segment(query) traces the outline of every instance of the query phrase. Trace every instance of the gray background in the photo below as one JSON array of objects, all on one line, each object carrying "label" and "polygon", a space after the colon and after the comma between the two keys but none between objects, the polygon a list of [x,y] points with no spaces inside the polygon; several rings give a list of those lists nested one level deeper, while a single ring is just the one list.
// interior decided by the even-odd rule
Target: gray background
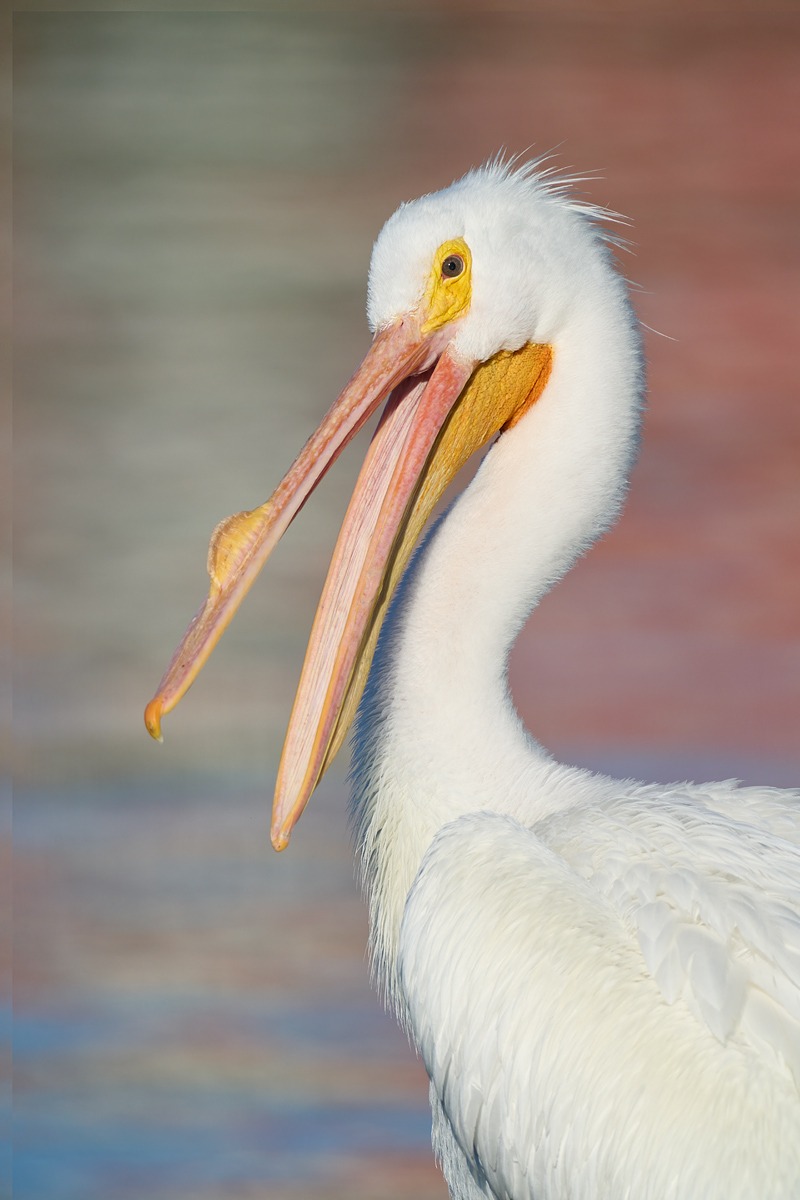
[{"label": "gray background", "polygon": [[157,748],[144,734],[140,712],[206,586],[206,540],[221,516],[264,500],[369,343],[362,309],[371,243],[398,202],[442,185],[499,149],[558,149],[565,167],[601,170],[590,197],[633,216],[636,256],[623,259],[643,320],[672,339],[647,335],[652,395],[643,448],[624,521],[543,604],[514,651],[512,685],[527,722],[557,754],[598,767],[655,777],[732,775],[786,785],[798,781],[800,433],[796,364],[798,155],[798,22],[788,5],[702,4],[551,6],[490,11],[477,4],[290,6],[246,12],[17,12],[14,24],[15,487],[16,1195],[34,1200],[213,1200],[260,1197],[444,1197],[431,1157],[423,1071],[368,989],[363,912],[352,880],[341,763],[317,795],[285,856],[268,849],[269,794],[313,609],[361,452],[350,452],[301,516]]}]

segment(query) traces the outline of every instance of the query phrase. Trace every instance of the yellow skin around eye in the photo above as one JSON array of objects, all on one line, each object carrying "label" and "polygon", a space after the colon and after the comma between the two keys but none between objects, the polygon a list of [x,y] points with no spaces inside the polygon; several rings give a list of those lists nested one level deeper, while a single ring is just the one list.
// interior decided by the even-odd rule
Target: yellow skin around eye
[{"label": "yellow skin around eye", "polygon": [[[423,334],[431,333],[465,313],[469,307],[471,299],[471,253],[467,244],[461,237],[442,243],[436,253],[423,304],[427,316],[421,330]],[[456,277],[443,276],[442,265],[452,254],[461,257],[464,262],[464,271]]]}]

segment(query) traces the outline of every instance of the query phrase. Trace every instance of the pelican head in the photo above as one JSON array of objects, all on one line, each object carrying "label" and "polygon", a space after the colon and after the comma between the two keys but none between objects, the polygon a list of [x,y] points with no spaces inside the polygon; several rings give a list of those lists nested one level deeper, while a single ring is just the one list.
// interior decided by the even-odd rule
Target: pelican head
[{"label": "pelican head", "polygon": [[424,314],[426,300],[436,288],[436,280],[449,252],[465,258],[466,269],[459,283],[440,290],[436,298],[444,304],[444,293],[456,293],[460,302],[441,310],[448,326],[448,340],[454,352],[479,364],[500,351],[513,351],[530,342],[544,344],[554,341],[569,318],[569,303],[573,297],[577,255],[579,271],[587,273],[587,247],[602,248],[604,239],[597,226],[586,218],[615,217],[599,208],[569,197],[564,179],[554,178],[531,162],[516,170],[501,160],[480,169],[472,171],[446,189],[402,205],[385,224],[374,245],[369,273],[367,317],[374,333],[413,313]]},{"label": "pelican head", "polygon": [[564,331],[574,325],[575,272],[589,293],[609,272],[604,239],[591,218],[600,212],[570,198],[563,184],[531,163],[520,169],[496,160],[441,191],[402,205],[386,223],[375,244],[369,273],[368,319],[375,338],[365,358],[270,499],[260,507],[228,518],[213,533],[209,554],[210,594],[184,637],[145,713],[147,728],[158,738],[162,719],[190,686],[276,542],[338,454],[385,397],[389,397],[345,516],[313,628],[279,770],[273,814],[272,843],[281,850],[314,788],[344,740],[363,690],[383,618],[414,545],[449,481],[474,452],[524,419],[542,392]]}]

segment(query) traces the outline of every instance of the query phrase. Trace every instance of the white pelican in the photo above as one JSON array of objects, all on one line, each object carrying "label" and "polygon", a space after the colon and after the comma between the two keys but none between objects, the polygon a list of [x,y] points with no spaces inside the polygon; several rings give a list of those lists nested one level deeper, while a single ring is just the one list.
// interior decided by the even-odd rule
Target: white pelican
[{"label": "white pelican", "polygon": [[[373,347],[268,503],[219,525],[208,554],[212,588],[146,711],[148,729],[160,737],[160,720],[189,686],[270,550],[342,447],[386,395],[391,394],[347,512],[315,621],[278,775],[271,840],[280,850],[360,707],[354,743],[353,810],[377,977],[399,1018],[411,1032],[430,1076],[434,1147],[453,1198],[460,1200],[798,1200],[800,1184],[800,792],[722,783],[663,787],[616,780],[558,764],[524,729],[509,697],[505,665],[515,636],[534,605],[618,514],[636,442],[643,387],[639,331],[598,222],[604,213],[576,200],[545,170],[495,161],[440,192],[401,206],[384,227],[373,249],[367,302]],[[430,532],[396,588],[432,508],[460,464],[499,433],[473,482]]]}]

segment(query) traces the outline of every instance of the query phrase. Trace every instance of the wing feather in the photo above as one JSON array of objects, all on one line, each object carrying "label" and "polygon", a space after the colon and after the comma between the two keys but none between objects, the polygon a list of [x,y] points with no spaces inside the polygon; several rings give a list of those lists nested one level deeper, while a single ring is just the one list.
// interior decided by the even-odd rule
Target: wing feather
[{"label": "wing feather", "polygon": [[441,830],[428,850],[405,907],[400,940],[400,971],[411,1027],[453,1138],[483,1195],[534,1198],[634,1195],[693,1198],[800,1195],[800,1107],[796,1055],[800,1039],[800,991],[796,984],[800,930],[797,914],[797,859],[785,857],[787,844],[770,832],[748,848],[728,816],[710,809],[701,814],[692,795],[655,818],[640,791],[604,808],[562,814],[530,829],[496,813],[463,816]]},{"label": "wing feather", "polygon": [[770,1048],[793,1072],[796,1086],[800,1089],[800,844],[783,836],[789,828],[800,829],[800,799],[795,792],[779,793],[774,789],[738,789],[729,784],[703,789],[693,786],[669,789],[668,802],[660,788],[640,788],[600,808],[584,808],[561,814],[536,826],[536,833],[574,865],[580,876],[606,897],[629,931],[637,937],[645,965],[670,1004],[682,996],[702,1023],[723,1043],[735,1035],[765,1051],[759,993],[765,993],[774,1006],[776,1034]]}]

